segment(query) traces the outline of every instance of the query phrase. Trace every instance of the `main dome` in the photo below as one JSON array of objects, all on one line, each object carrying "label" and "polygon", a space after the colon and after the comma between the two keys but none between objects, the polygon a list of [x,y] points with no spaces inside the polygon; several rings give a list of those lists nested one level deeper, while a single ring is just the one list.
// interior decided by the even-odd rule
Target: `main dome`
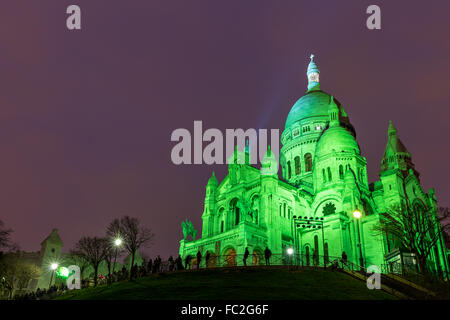
[{"label": "main dome", "polygon": [[[328,117],[328,108],[331,100],[331,96],[327,93],[323,91],[319,90],[310,90],[294,104],[289,113],[286,120],[285,129],[290,127],[297,122],[304,119],[314,117]],[[335,103],[339,106],[337,107],[340,108],[340,103],[334,98]]]}]

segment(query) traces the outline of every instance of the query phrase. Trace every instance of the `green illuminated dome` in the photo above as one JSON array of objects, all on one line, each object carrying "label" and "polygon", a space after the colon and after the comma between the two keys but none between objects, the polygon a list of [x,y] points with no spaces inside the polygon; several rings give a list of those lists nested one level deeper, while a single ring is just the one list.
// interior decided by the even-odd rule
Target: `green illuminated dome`
[{"label": "green illuminated dome", "polygon": [[307,94],[300,98],[294,105],[288,115],[286,122],[285,129],[290,127],[297,122],[301,120],[313,117],[328,117],[328,107],[330,102],[331,96],[328,94],[320,90],[312,90],[307,92]]},{"label": "green illuminated dome", "polygon": [[360,154],[360,149],[358,144],[353,135],[349,131],[339,125],[330,127],[324,131],[319,140],[316,147],[316,156],[320,157],[328,154],[334,152],[338,153],[343,152],[355,154]]},{"label": "green illuminated dome", "polygon": [[314,55],[311,55],[311,60],[309,64],[307,72],[308,84],[308,90],[304,96],[297,100],[291,109],[286,119],[285,129],[291,128],[305,119],[316,120],[328,119],[328,109],[331,102],[333,99],[339,110],[339,119],[342,126],[348,129],[356,136],[355,132],[343,107],[336,98],[333,97],[329,94],[321,90],[320,86],[319,75],[320,72],[317,65],[314,60]]}]

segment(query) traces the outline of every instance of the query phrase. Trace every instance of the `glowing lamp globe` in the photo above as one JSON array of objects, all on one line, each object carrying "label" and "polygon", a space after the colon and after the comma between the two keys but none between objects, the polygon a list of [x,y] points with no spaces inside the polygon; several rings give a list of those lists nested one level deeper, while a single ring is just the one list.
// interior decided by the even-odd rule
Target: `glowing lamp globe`
[{"label": "glowing lamp globe", "polygon": [[353,213],[353,216],[357,219],[361,218],[361,214],[362,215],[360,211],[359,210],[355,210]]},{"label": "glowing lamp globe", "polygon": [[50,267],[52,271],[53,270],[56,270],[58,266],[58,264],[54,263],[52,263]]},{"label": "glowing lamp globe", "polygon": [[293,254],[294,250],[292,248],[288,248],[287,251],[288,254],[291,255]]},{"label": "glowing lamp globe", "polygon": [[120,239],[116,239],[114,242],[114,243],[116,246],[120,246],[122,242],[122,240]]}]

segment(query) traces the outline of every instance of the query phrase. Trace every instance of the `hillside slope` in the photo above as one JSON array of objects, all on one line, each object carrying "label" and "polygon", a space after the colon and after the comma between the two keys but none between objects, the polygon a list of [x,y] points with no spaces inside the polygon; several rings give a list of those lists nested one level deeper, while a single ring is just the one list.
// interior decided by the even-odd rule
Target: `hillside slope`
[{"label": "hillside slope", "polygon": [[94,300],[128,300],[146,299],[155,300],[244,300],[248,299],[287,300],[307,299],[305,300],[328,299],[336,300],[357,299],[369,300],[394,299],[396,298],[380,290],[369,290],[363,282],[343,273],[317,269],[303,269],[291,271],[285,268],[277,268],[250,268],[197,270],[158,274],[138,279],[131,282],[123,282],[115,283],[109,286],[104,285],[99,287],[73,291],[57,298],[59,299]]}]

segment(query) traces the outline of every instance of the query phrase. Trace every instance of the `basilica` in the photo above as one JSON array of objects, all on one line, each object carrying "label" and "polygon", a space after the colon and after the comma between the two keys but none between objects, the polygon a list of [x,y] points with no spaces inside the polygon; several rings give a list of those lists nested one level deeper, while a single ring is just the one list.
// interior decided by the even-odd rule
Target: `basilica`
[{"label": "basilica", "polygon": [[[392,122],[388,124],[386,148],[381,162],[378,181],[368,182],[366,159],[361,153],[356,137],[356,132],[345,109],[337,98],[321,90],[319,78],[319,69],[312,54],[307,71],[308,86],[305,95],[298,99],[289,112],[281,138],[281,147],[279,159],[280,177],[274,169],[271,174],[262,174],[262,170],[279,165],[269,146],[260,168],[250,165],[248,148],[241,151],[246,159],[245,163],[229,162],[227,176],[219,183],[213,172],[207,184],[202,217],[202,231],[199,239],[185,237],[180,243],[179,253],[184,258],[190,256],[195,260],[197,253],[210,257],[208,264],[217,265],[242,265],[244,252],[248,249],[250,258],[246,265],[263,263],[265,249],[270,248],[273,258],[286,259],[288,255],[296,257],[296,262],[308,265],[322,261],[326,263],[345,254],[349,262],[363,267],[415,264],[414,255],[407,252],[390,240],[387,234],[373,231],[380,220],[380,215],[390,207],[405,201],[418,202],[432,212],[437,212],[437,200],[433,189],[425,191],[420,184],[419,173],[414,166],[411,155],[401,140]],[[436,270],[449,271],[447,253],[441,236],[430,256],[430,263]]]}]

